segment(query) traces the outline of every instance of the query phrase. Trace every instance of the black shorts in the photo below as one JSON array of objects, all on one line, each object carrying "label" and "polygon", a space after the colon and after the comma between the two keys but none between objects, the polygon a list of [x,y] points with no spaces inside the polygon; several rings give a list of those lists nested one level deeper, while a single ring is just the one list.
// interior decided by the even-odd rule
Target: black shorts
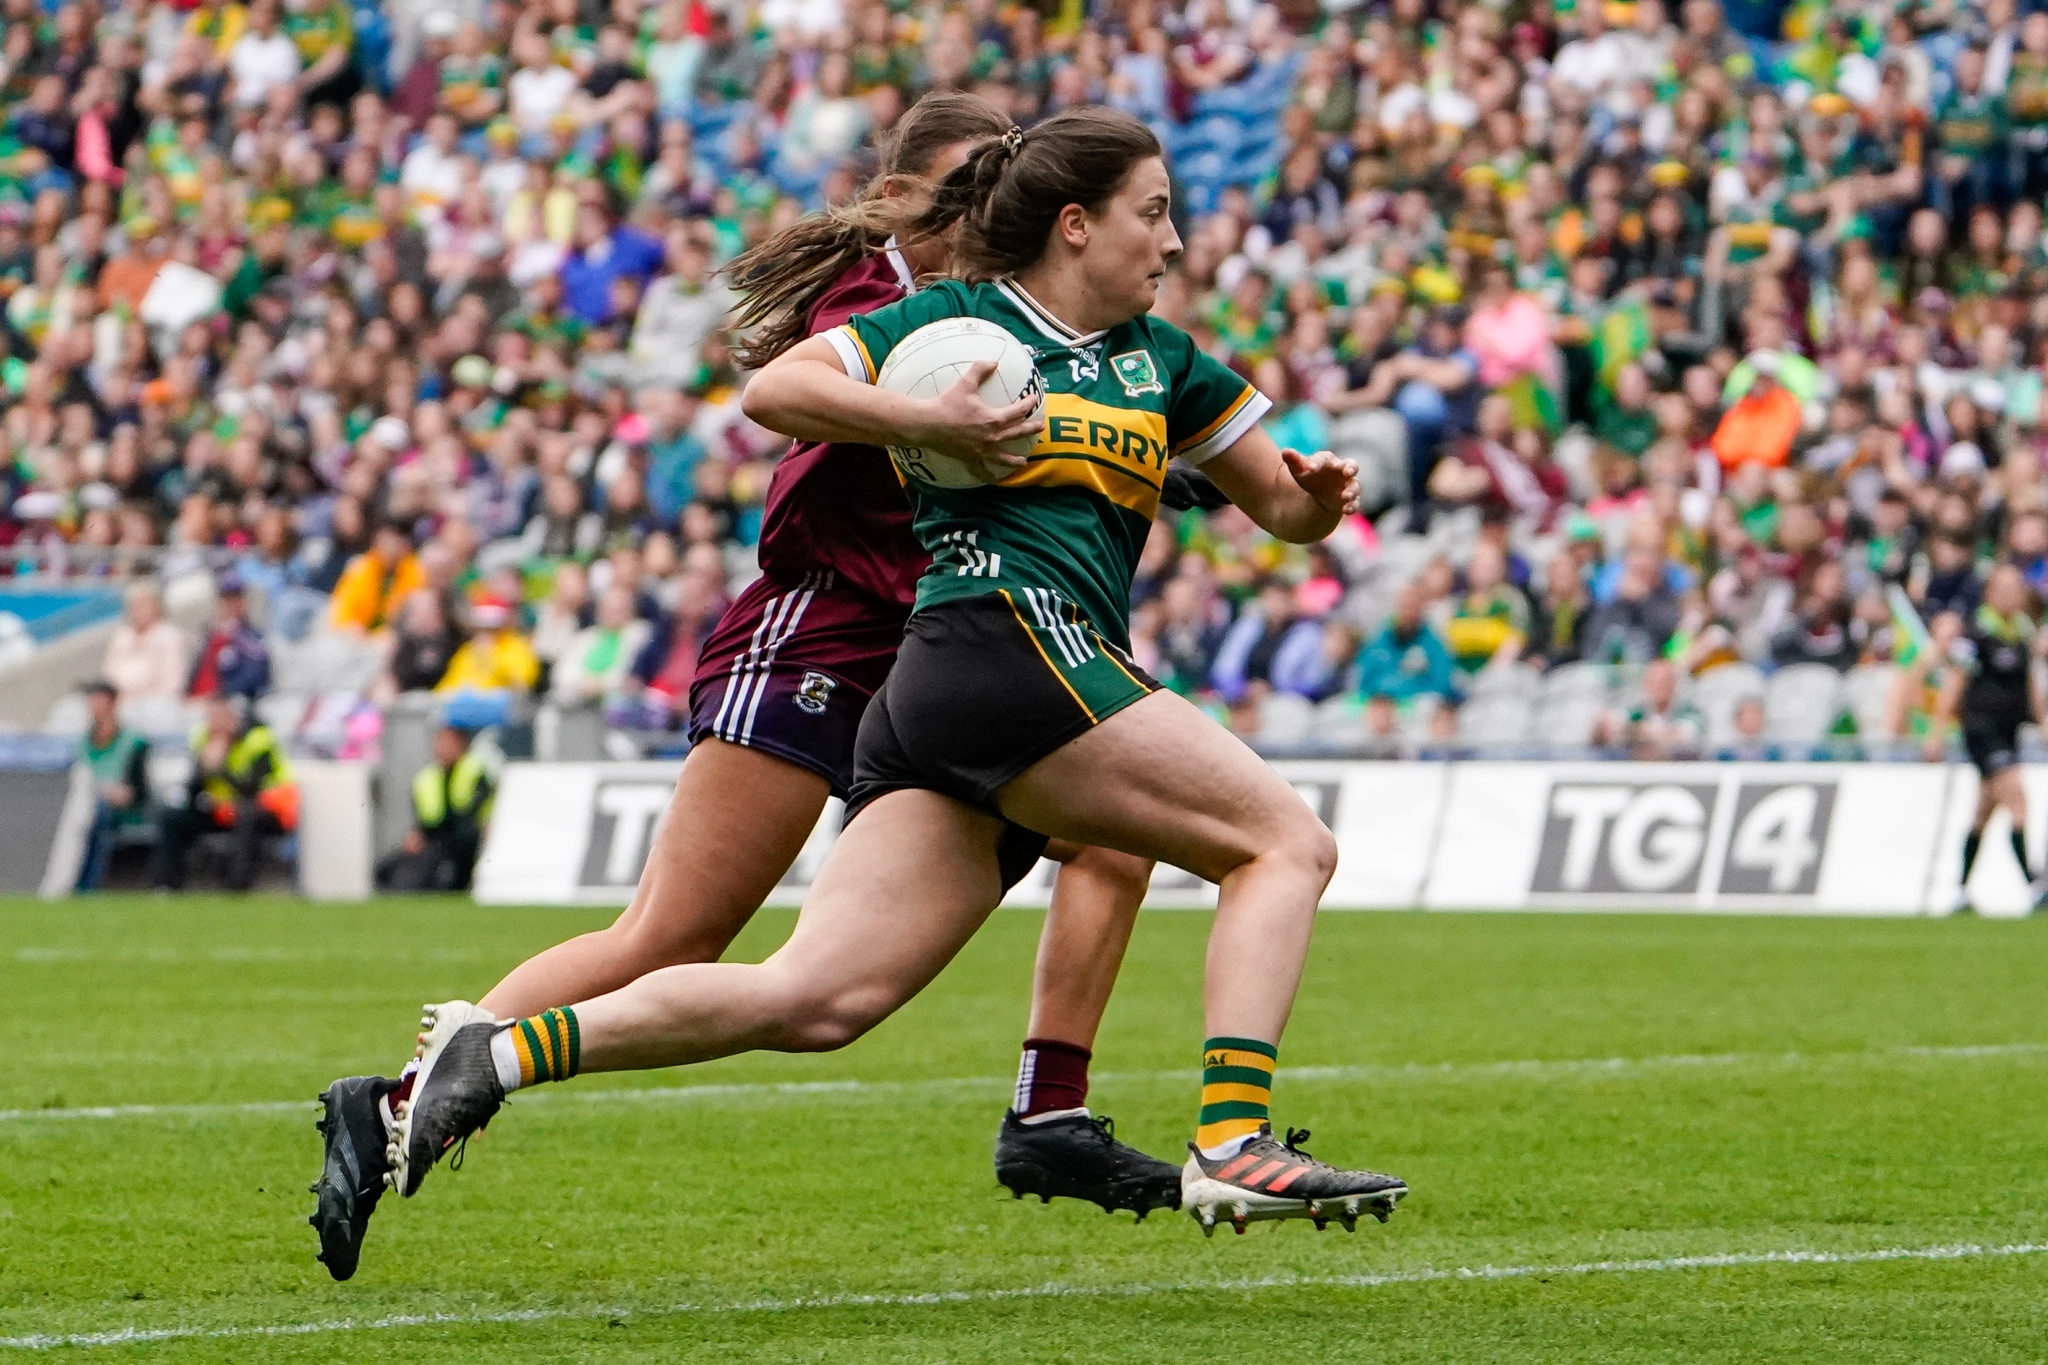
[{"label": "black shorts", "polygon": [[1971,761],[1983,778],[1991,778],[2017,765],[2018,730],[2027,717],[2010,711],[1972,715],[1966,708],[1962,721],[1962,733],[1966,750]]},{"label": "black shorts", "polygon": [[[1044,589],[1008,589],[938,605],[913,614],[894,668],[863,715],[855,745],[854,780],[847,820],[888,791],[930,789],[997,816],[996,793],[1025,769],[1102,721],[1161,687],[1124,652],[1094,632],[1067,601]],[[999,850],[1006,889],[1022,877],[1043,852],[1045,836],[1010,825]]]}]

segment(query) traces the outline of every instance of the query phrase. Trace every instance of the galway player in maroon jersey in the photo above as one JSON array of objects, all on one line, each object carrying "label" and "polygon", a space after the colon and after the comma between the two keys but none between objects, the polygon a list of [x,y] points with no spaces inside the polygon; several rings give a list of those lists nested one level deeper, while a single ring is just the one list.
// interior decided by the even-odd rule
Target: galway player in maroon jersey
[{"label": "galway player in maroon jersey", "polygon": [[[848,793],[859,718],[893,663],[928,555],[912,535],[909,506],[885,451],[876,447],[799,443],[777,465],[768,494],[759,546],[762,574],[730,607],[706,643],[690,692],[690,749],[631,904],[611,927],[561,943],[517,967],[475,1006],[479,1017],[518,1018],[612,991],[664,966],[716,960],[778,883],[815,827],[829,795]],[[1061,866],[1038,957],[1031,1015],[1013,1108],[1004,1115],[996,1153],[997,1177],[1018,1195],[1070,1196],[1144,1213],[1180,1204],[1180,1169],[1121,1144],[1085,1106],[1090,1050],[1152,869],[1147,861],[1107,850],[1055,845]],[[880,176],[856,203],[808,217],[737,259],[730,272],[745,296],[736,323],[754,331],[741,359],[756,368],[801,341],[899,299],[947,264],[945,240],[897,243],[893,225],[910,222],[928,186],[962,163],[971,144],[1004,133],[1010,122],[977,96],[929,94],[902,117],[884,153]],[[329,1273],[344,1280],[354,1272],[368,1219],[383,1189],[390,1108],[404,1081],[352,1076],[323,1091],[325,1158],[313,1218]]]}]

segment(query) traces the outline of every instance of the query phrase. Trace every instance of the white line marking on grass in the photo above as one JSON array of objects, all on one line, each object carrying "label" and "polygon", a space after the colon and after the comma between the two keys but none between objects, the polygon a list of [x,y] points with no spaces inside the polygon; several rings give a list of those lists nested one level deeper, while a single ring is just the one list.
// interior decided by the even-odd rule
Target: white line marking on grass
[{"label": "white line marking on grass", "polygon": [[[1623,1077],[1669,1070],[1784,1066],[1894,1060],[1961,1060],[2034,1057],[2048,1054],[2048,1042],[1945,1046],[1916,1046],[1831,1052],[1673,1054],[1632,1057],[1290,1067],[1281,1074],[1293,1081],[1379,1081],[1520,1078]],[[830,1097],[900,1096],[1013,1087],[1013,1075],[889,1081],[851,1079],[796,1082],[717,1083],[677,1086],[542,1090],[520,1096],[521,1105],[655,1104]],[[314,1100],[230,1103],[144,1104],[0,1110],[0,1123],[144,1119],[209,1119],[248,1115],[312,1115]],[[1191,1082],[1196,1072],[1191,1069],[1095,1073],[1095,1083],[1137,1085]]]},{"label": "white line marking on grass", "polygon": [[2002,1245],[1959,1244],[1834,1252],[1801,1250],[1719,1253],[1654,1259],[1597,1261],[1564,1264],[1429,1268],[1328,1276],[1291,1275],[1153,1284],[1063,1284],[902,1294],[830,1294],[726,1302],[689,1302],[665,1305],[543,1308],[480,1313],[401,1314],[375,1318],[224,1327],[124,1328],[100,1332],[0,1337],[0,1348],[28,1351],[137,1344],[186,1339],[260,1338],[432,1326],[483,1326],[552,1321],[647,1318],[695,1315],[762,1314],[845,1308],[946,1306],[1042,1299],[1140,1298],[1162,1295],[1309,1288],[1365,1289],[1453,1281],[1501,1281],[1552,1277],[1656,1273],[1771,1266],[1839,1265],[2016,1257],[2048,1253],[2048,1244],[2019,1243]]}]

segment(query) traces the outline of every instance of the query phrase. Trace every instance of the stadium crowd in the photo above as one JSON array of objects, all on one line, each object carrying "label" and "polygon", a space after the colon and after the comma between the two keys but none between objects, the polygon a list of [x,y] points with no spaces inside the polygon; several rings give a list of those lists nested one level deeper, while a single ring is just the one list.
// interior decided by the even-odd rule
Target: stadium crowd
[{"label": "stadium crowd", "polygon": [[1447,753],[1470,741],[1583,738],[1650,753],[1767,752],[1819,669],[1846,680],[1811,729],[1911,734],[1990,562],[2010,559],[2048,588],[2043,381],[2048,372],[2048,13],[2005,0],[1895,4],[1390,0],[999,3],[896,0],[0,0],[0,433],[8,458],[0,543],[19,574],[225,573],[222,618],[200,651],[139,595],[108,670],[123,698],[264,692],[269,654],[340,636],[376,651],[370,700],[423,691],[592,705],[638,735],[673,733],[700,642],[748,573],[768,472],[784,443],[742,417],[723,319],[734,297],[719,267],[775,225],[861,184],[874,142],[923,89],[972,88],[1025,123],[1079,102],[1108,101],[1154,123],[1174,160],[1186,250],[1158,308],[1273,396],[1276,439],[1360,458],[1376,509],[1305,552],[1278,545],[1233,510],[1163,516],[1136,588],[1135,654],[1242,729]]}]

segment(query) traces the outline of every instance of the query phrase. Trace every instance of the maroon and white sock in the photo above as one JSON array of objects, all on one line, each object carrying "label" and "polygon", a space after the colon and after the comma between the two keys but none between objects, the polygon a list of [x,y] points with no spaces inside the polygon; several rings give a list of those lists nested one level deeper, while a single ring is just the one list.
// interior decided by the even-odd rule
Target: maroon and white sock
[{"label": "maroon and white sock", "polygon": [[401,1073],[399,1087],[386,1095],[379,1101],[379,1114],[388,1133],[396,1128],[395,1107],[409,1099],[416,1079],[420,1060],[416,1057],[408,1060]]},{"label": "maroon and white sock", "polygon": [[1032,1121],[1085,1112],[1091,1050],[1056,1039],[1029,1039],[1023,1044],[1013,1108],[1021,1121]]}]

